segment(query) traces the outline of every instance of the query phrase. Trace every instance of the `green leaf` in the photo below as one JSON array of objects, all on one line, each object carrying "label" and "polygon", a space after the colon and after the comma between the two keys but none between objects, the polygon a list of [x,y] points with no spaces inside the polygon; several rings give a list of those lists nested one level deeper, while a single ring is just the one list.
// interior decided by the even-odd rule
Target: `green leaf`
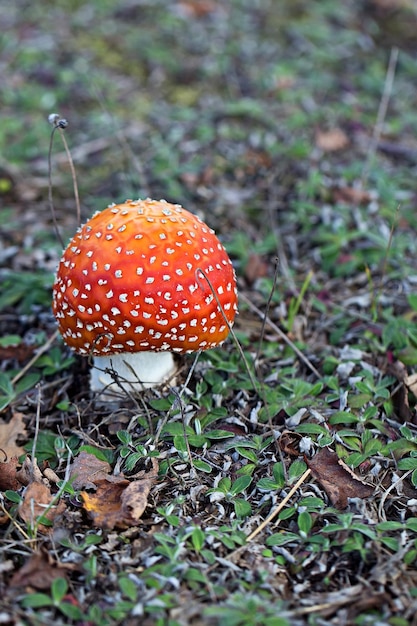
[{"label": "green leaf", "polygon": [[229,431],[218,429],[214,429],[216,430],[207,431],[203,434],[209,439],[217,440],[224,439],[234,437],[233,433]]},{"label": "green leaf", "polygon": [[303,532],[306,537],[310,532],[313,525],[313,523],[312,516],[306,511],[299,513],[298,520],[298,526],[301,534]]},{"label": "green leaf", "polygon": [[195,527],[192,532],[191,537],[192,543],[195,550],[198,554],[200,552],[204,544],[205,540],[205,534],[201,528],[197,527]]},{"label": "green leaf", "polygon": [[253,479],[249,476],[240,476],[240,477],[236,479],[231,487],[230,492],[234,495],[236,495],[243,492],[250,484],[252,480]]},{"label": "green leaf", "polygon": [[4,493],[5,497],[10,501],[19,505],[22,500],[22,498],[17,492],[10,490],[6,490]]},{"label": "green leaf", "polygon": [[200,459],[193,459],[193,464],[196,469],[203,472],[207,473],[211,473],[212,470],[212,466],[206,462]]},{"label": "green leaf", "polygon": [[300,542],[300,537],[296,533],[281,531],[283,532],[276,533],[268,537],[266,541],[266,546],[279,546],[284,545],[291,542]]},{"label": "green leaf", "polygon": [[413,458],[409,457],[410,458],[405,458],[400,460],[398,463],[398,468],[402,470],[412,470],[417,469],[417,458]]},{"label": "green leaf", "polygon": [[251,515],[252,511],[251,505],[245,500],[241,499],[237,498],[239,499],[235,499],[233,503],[235,512],[238,518],[243,518],[248,516]]},{"label": "green leaf", "polygon": [[415,532],[417,532],[417,519],[416,517],[412,517],[407,519],[405,524],[406,528],[411,530]]},{"label": "green leaf", "polygon": [[240,456],[247,459],[252,462],[252,463],[257,464],[259,459],[257,453],[252,449],[241,447],[236,447],[236,452],[238,452]]},{"label": "green leaf", "polygon": [[387,531],[399,530],[403,528],[404,526],[401,522],[391,521],[387,521],[376,524],[376,528],[377,530],[382,532]]},{"label": "green leaf", "polygon": [[283,488],[285,484],[285,471],[284,466],[282,462],[278,462],[280,463],[275,463],[272,470],[277,489],[279,489]]},{"label": "green leaf", "polygon": [[118,583],[123,595],[133,602],[135,602],[137,598],[138,594],[138,587],[135,582],[126,576],[119,577]]},{"label": "green leaf", "polygon": [[[207,438],[205,436],[201,435],[193,434],[195,435],[188,435],[187,438],[188,442],[190,446],[200,448],[204,446],[207,442]],[[177,440],[177,437],[174,439]]]},{"label": "green leaf", "polygon": [[333,425],[342,424],[356,423],[360,420],[358,418],[355,414],[344,411],[339,411],[330,416],[329,423]]},{"label": "green leaf", "polygon": [[306,471],[307,467],[304,461],[296,460],[291,465],[288,472],[289,476],[290,482],[294,482]]},{"label": "green leaf", "polygon": [[263,478],[258,481],[257,486],[258,489],[265,490],[269,491],[276,490],[279,488],[276,483],[274,479],[268,478]]},{"label": "green leaf", "polygon": [[68,584],[65,578],[60,577],[52,581],[51,588],[51,593],[53,601],[55,605],[59,604],[67,592],[68,588]]},{"label": "green leaf", "polygon": [[22,606],[26,608],[37,608],[44,607],[52,605],[52,601],[51,597],[45,594],[41,593],[36,593],[27,596],[23,598],[22,602]]}]

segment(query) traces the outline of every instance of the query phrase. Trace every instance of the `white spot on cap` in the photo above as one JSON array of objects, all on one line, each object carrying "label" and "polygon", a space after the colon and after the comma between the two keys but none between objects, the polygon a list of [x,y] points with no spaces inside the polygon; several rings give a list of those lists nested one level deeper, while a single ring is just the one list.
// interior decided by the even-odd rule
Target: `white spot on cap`
[{"label": "white spot on cap", "polygon": [[144,331],[144,326],[137,326],[136,328],[135,326],[134,332],[138,334],[143,333]]},{"label": "white spot on cap", "polygon": [[110,290],[105,294],[108,299],[109,297],[109,299],[113,297],[113,295],[114,295],[112,290]]},{"label": "white spot on cap", "polygon": [[138,275],[142,275],[144,270],[144,268],[142,267],[137,267],[136,270],[136,274]]},{"label": "white spot on cap", "polygon": [[111,313],[114,315],[118,315],[122,313],[121,312],[117,307],[112,307],[111,309]]},{"label": "white spot on cap", "polygon": [[145,283],[148,284],[152,284],[155,280],[155,278],[153,277],[147,277]]},{"label": "white spot on cap", "polygon": [[124,293],[119,295],[119,299],[122,303],[126,303],[128,298],[128,294],[126,293]]},{"label": "white spot on cap", "polygon": [[116,270],[114,274],[115,274],[115,278],[122,278],[122,270],[118,269],[119,270]]}]

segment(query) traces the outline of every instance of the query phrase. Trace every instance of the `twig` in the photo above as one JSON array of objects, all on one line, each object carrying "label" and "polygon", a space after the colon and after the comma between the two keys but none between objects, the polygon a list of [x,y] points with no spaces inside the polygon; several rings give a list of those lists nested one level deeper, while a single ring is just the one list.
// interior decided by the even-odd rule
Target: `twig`
[{"label": "twig", "polygon": [[294,485],[289,492],[285,497],[279,504],[269,515],[246,539],[247,543],[251,541],[277,516],[287,503],[297,490],[307,478],[312,471],[308,468]]}]

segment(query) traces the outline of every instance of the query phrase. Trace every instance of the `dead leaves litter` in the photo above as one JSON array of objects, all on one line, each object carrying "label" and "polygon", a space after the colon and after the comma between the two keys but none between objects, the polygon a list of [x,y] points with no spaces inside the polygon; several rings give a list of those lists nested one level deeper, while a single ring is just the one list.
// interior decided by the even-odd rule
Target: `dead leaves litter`
[{"label": "dead leaves litter", "polygon": [[21,412],[14,412],[11,419],[7,422],[3,420],[0,420],[0,448],[5,457],[3,460],[7,460],[14,456],[18,457],[25,453],[23,448],[17,444],[17,440],[26,436],[26,428],[23,420],[24,416]]},{"label": "dead leaves litter", "polygon": [[85,510],[96,526],[109,530],[116,528],[121,529],[136,525],[141,517],[146,507],[149,493],[157,478],[158,472],[158,465],[156,459],[152,459],[152,467],[150,471],[136,476],[134,481],[130,481],[123,476],[104,476],[95,481],[97,488],[96,493],[80,492]]},{"label": "dead leaves litter", "polygon": [[316,480],[322,485],[334,506],[340,509],[346,508],[348,502],[348,498],[365,498],[371,496],[374,491],[374,488],[362,482],[337,455],[336,453],[327,448],[322,448],[310,459],[306,459],[306,462]]},{"label": "dead leaves litter", "polygon": [[44,551],[40,551],[32,554],[32,555],[19,570],[14,573],[9,583],[10,588],[28,587],[40,590],[46,590],[50,588],[52,582],[57,578],[65,578],[67,570],[75,569],[73,564],[62,564],[58,565],[48,553]]},{"label": "dead leaves litter", "polygon": [[98,483],[100,483],[110,472],[111,468],[108,462],[98,459],[94,454],[83,451],[81,451],[74,460],[70,469],[70,475],[71,483],[74,489],[95,489]]},{"label": "dead leaves litter", "polygon": [[53,496],[50,489],[46,484],[35,481],[28,485],[23,495],[23,500],[19,507],[19,515],[22,520],[33,527],[36,526],[39,532],[46,533],[50,532],[50,527],[46,524],[40,523],[38,518],[43,518],[49,521],[52,526],[56,518],[62,515],[66,508],[65,503],[61,500],[55,501],[55,496]]}]

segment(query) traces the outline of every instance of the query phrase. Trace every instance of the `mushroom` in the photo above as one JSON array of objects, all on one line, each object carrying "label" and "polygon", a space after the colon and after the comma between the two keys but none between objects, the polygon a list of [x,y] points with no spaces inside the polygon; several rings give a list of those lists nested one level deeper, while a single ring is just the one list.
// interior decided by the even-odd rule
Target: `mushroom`
[{"label": "mushroom", "polygon": [[237,309],[237,293],[234,269],[226,251],[212,230],[199,218],[178,205],[147,199],[114,204],[97,213],[80,228],[65,250],[59,264],[53,288],[53,310],[64,342],[79,354],[94,357],[90,388],[95,391],[120,389],[120,385],[134,392],[166,382],[175,370],[174,353],[189,353],[206,350],[220,345],[226,338],[233,323]]}]

